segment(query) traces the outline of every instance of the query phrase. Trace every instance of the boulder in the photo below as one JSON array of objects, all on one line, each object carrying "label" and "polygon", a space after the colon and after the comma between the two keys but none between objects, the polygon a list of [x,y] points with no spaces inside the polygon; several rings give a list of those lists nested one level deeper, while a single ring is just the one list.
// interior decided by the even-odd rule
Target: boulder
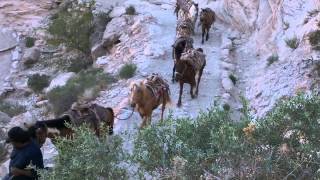
[{"label": "boulder", "polygon": [[24,65],[30,65],[35,63],[38,62],[38,61],[40,57],[40,52],[38,48],[33,47],[33,48],[26,49],[24,54],[23,57],[23,61]]},{"label": "boulder", "polygon": [[64,73],[60,74],[55,78],[52,80],[49,86],[49,87],[46,88],[45,91],[47,93],[53,89],[57,87],[66,85],[67,81],[71,78],[75,76],[75,73],[73,72],[67,72],[69,73]]},{"label": "boulder", "polygon": [[11,118],[5,113],[0,111],[0,125],[8,124],[10,122]]},{"label": "boulder", "polygon": [[100,43],[95,44],[91,49],[91,55],[93,60],[95,60],[100,57],[103,56],[105,56],[107,52],[106,48],[102,45],[104,44],[100,42]]},{"label": "boulder", "polygon": [[222,85],[224,89],[228,92],[232,92],[230,91],[232,90],[234,86],[232,81],[228,78],[223,78],[222,81]]}]

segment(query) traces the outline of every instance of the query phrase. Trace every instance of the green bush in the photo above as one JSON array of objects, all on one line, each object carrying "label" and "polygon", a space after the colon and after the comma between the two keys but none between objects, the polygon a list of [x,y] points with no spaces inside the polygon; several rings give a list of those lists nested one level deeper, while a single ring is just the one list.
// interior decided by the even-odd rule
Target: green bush
[{"label": "green bush", "polygon": [[135,10],[134,6],[130,5],[130,6],[125,9],[127,10],[125,10],[127,15],[135,15],[136,14],[136,10]]},{"label": "green bush", "polygon": [[[90,69],[82,71],[76,76],[76,77],[69,80],[65,86],[55,88],[48,93],[48,99],[51,104],[53,107],[53,112],[57,115],[59,115],[69,109],[73,102],[76,102],[81,95],[85,92],[85,90],[93,88],[97,90],[94,92],[98,92],[99,89],[105,88],[106,85],[114,82],[115,80],[113,77],[107,74],[103,73],[103,69]],[[93,98],[95,97],[90,97]]]},{"label": "green bush", "polygon": [[313,49],[319,51],[320,49],[320,30],[316,30],[316,31],[310,33],[309,36],[309,41]]},{"label": "green bush", "polygon": [[[320,178],[320,173],[319,166],[320,158],[318,153],[320,146],[319,140],[320,132],[319,130],[320,126],[319,120],[320,114],[320,97],[315,95],[309,96],[303,95],[299,95],[288,100],[278,103],[265,118],[256,120],[259,123],[249,123],[251,119],[248,114],[239,122],[232,122],[227,111],[216,108],[211,109],[207,113],[203,113],[194,121],[187,119],[179,119],[175,120],[170,118],[162,123],[149,126],[140,132],[134,142],[135,146],[133,160],[139,163],[141,167],[139,171],[145,172],[162,177],[176,177],[178,173],[180,178],[187,179],[198,179],[206,173],[222,178],[226,177],[240,179],[298,179],[303,177],[307,179],[314,179]],[[177,164],[180,164],[180,168],[177,168]]]},{"label": "green bush", "polygon": [[25,46],[28,48],[33,47],[35,42],[35,38],[31,37],[27,36],[29,37],[26,37],[25,42]]},{"label": "green bush", "polygon": [[86,69],[92,65],[92,61],[84,60],[85,59],[80,59],[78,60],[74,60],[70,61],[70,63],[68,67],[67,66],[67,71],[70,72],[76,72],[76,73],[81,71],[82,70]]},{"label": "green bush", "polygon": [[277,62],[279,60],[279,56],[276,54],[272,54],[271,56],[267,58],[267,66],[269,66],[275,62]]},{"label": "green bush", "polygon": [[0,103],[0,111],[5,113],[11,117],[21,114],[25,112],[26,112],[26,110],[25,106],[20,105],[17,103],[10,103],[3,100],[1,100]]},{"label": "green bush", "polygon": [[120,78],[124,79],[128,79],[134,76],[135,72],[137,68],[138,67],[134,64],[126,64],[120,69],[119,74]]},{"label": "green bush", "polygon": [[[128,178],[125,168],[118,165],[126,159],[126,155],[122,148],[122,139],[118,136],[103,136],[98,139],[90,128],[84,127],[74,128],[74,139],[58,139],[57,144],[57,148],[59,152],[55,166],[52,171],[41,171],[41,179],[50,180],[68,180],[91,179],[128,179]],[[107,131],[103,130],[102,134],[107,134]]]},{"label": "green bush", "polygon": [[68,8],[62,8],[53,16],[48,28],[48,32],[54,37],[50,39],[47,42],[53,45],[57,45],[63,43],[72,48],[77,49],[89,55],[90,51],[90,36],[93,29],[93,18],[92,9],[94,6],[93,0],[88,8],[83,4],[79,4],[75,2],[69,4]]},{"label": "green bush", "polygon": [[229,77],[231,81],[232,81],[234,85],[236,85],[237,79],[233,74],[230,74]]},{"label": "green bush", "polygon": [[291,48],[292,49],[296,49],[299,45],[299,39],[296,37],[294,37],[290,39],[286,39],[285,41],[287,46]]},{"label": "green bush", "polygon": [[29,78],[27,83],[29,88],[33,90],[33,91],[38,93],[42,91],[44,88],[49,86],[50,82],[50,77],[46,75],[35,74],[30,77]]}]

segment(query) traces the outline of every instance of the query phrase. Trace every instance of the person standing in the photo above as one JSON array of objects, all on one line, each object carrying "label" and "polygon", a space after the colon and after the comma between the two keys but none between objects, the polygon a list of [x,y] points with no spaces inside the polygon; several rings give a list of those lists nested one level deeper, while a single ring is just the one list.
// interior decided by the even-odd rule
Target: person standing
[{"label": "person standing", "polygon": [[36,169],[44,169],[43,158],[42,153],[38,144],[33,140],[31,138],[29,133],[20,127],[12,127],[8,132],[8,138],[6,141],[7,143],[11,143],[13,147],[13,150],[10,156],[9,170],[9,174],[2,179],[4,180],[37,180],[38,178]]}]

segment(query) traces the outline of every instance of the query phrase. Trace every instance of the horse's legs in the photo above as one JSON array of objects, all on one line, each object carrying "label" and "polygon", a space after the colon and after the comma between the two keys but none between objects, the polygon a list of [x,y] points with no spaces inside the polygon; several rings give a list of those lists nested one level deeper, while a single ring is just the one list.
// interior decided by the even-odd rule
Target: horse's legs
[{"label": "horse's legs", "polygon": [[200,70],[197,83],[196,92],[195,93],[197,97],[198,94],[199,86],[201,78],[203,71],[203,70],[205,66],[203,66]]},{"label": "horse's legs", "polygon": [[172,77],[172,82],[174,83],[175,82],[174,77],[175,79],[175,73],[176,63],[174,62],[173,70]]},{"label": "horse's legs", "polygon": [[202,24],[202,44],[204,44],[204,40],[205,30],[205,26],[206,25]]},{"label": "horse's legs", "polygon": [[167,95],[163,94],[163,98],[162,107],[161,117],[161,121],[163,121],[163,116],[166,104],[167,99],[166,101],[166,96]]},{"label": "horse's legs", "polygon": [[195,96],[193,92],[194,92],[194,89],[196,85],[195,77],[190,84],[190,94],[192,99],[196,97]]},{"label": "horse's legs", "polygon": [[208,41],[209,37],[209,32],[210,28],[209,26],[206,30],[206,41]]},{"label": "horse's legs", "polygon": [[142,124],[140,125],[140,129],[144,128],[148,120],[147,121],[147,116],[143,116],[142,120],[143,120]]},{"label": "horse's legs", "polygon": [[179,98],[177,105],[179,108],[181,105],[181,98],[183,90],[183,81],[180,81],[180,85]]}]

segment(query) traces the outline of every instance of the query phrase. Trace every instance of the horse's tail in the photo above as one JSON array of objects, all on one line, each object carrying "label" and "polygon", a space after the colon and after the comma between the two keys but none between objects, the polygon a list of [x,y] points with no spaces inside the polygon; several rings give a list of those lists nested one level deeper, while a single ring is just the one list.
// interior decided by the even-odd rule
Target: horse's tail
[{"label": "horse's tail", "polygon": [[170,89],[168,89],[164,91],[163,105],[164,104],[168,106],[171,106],[172,104],[171,98],[170,95]]}]

